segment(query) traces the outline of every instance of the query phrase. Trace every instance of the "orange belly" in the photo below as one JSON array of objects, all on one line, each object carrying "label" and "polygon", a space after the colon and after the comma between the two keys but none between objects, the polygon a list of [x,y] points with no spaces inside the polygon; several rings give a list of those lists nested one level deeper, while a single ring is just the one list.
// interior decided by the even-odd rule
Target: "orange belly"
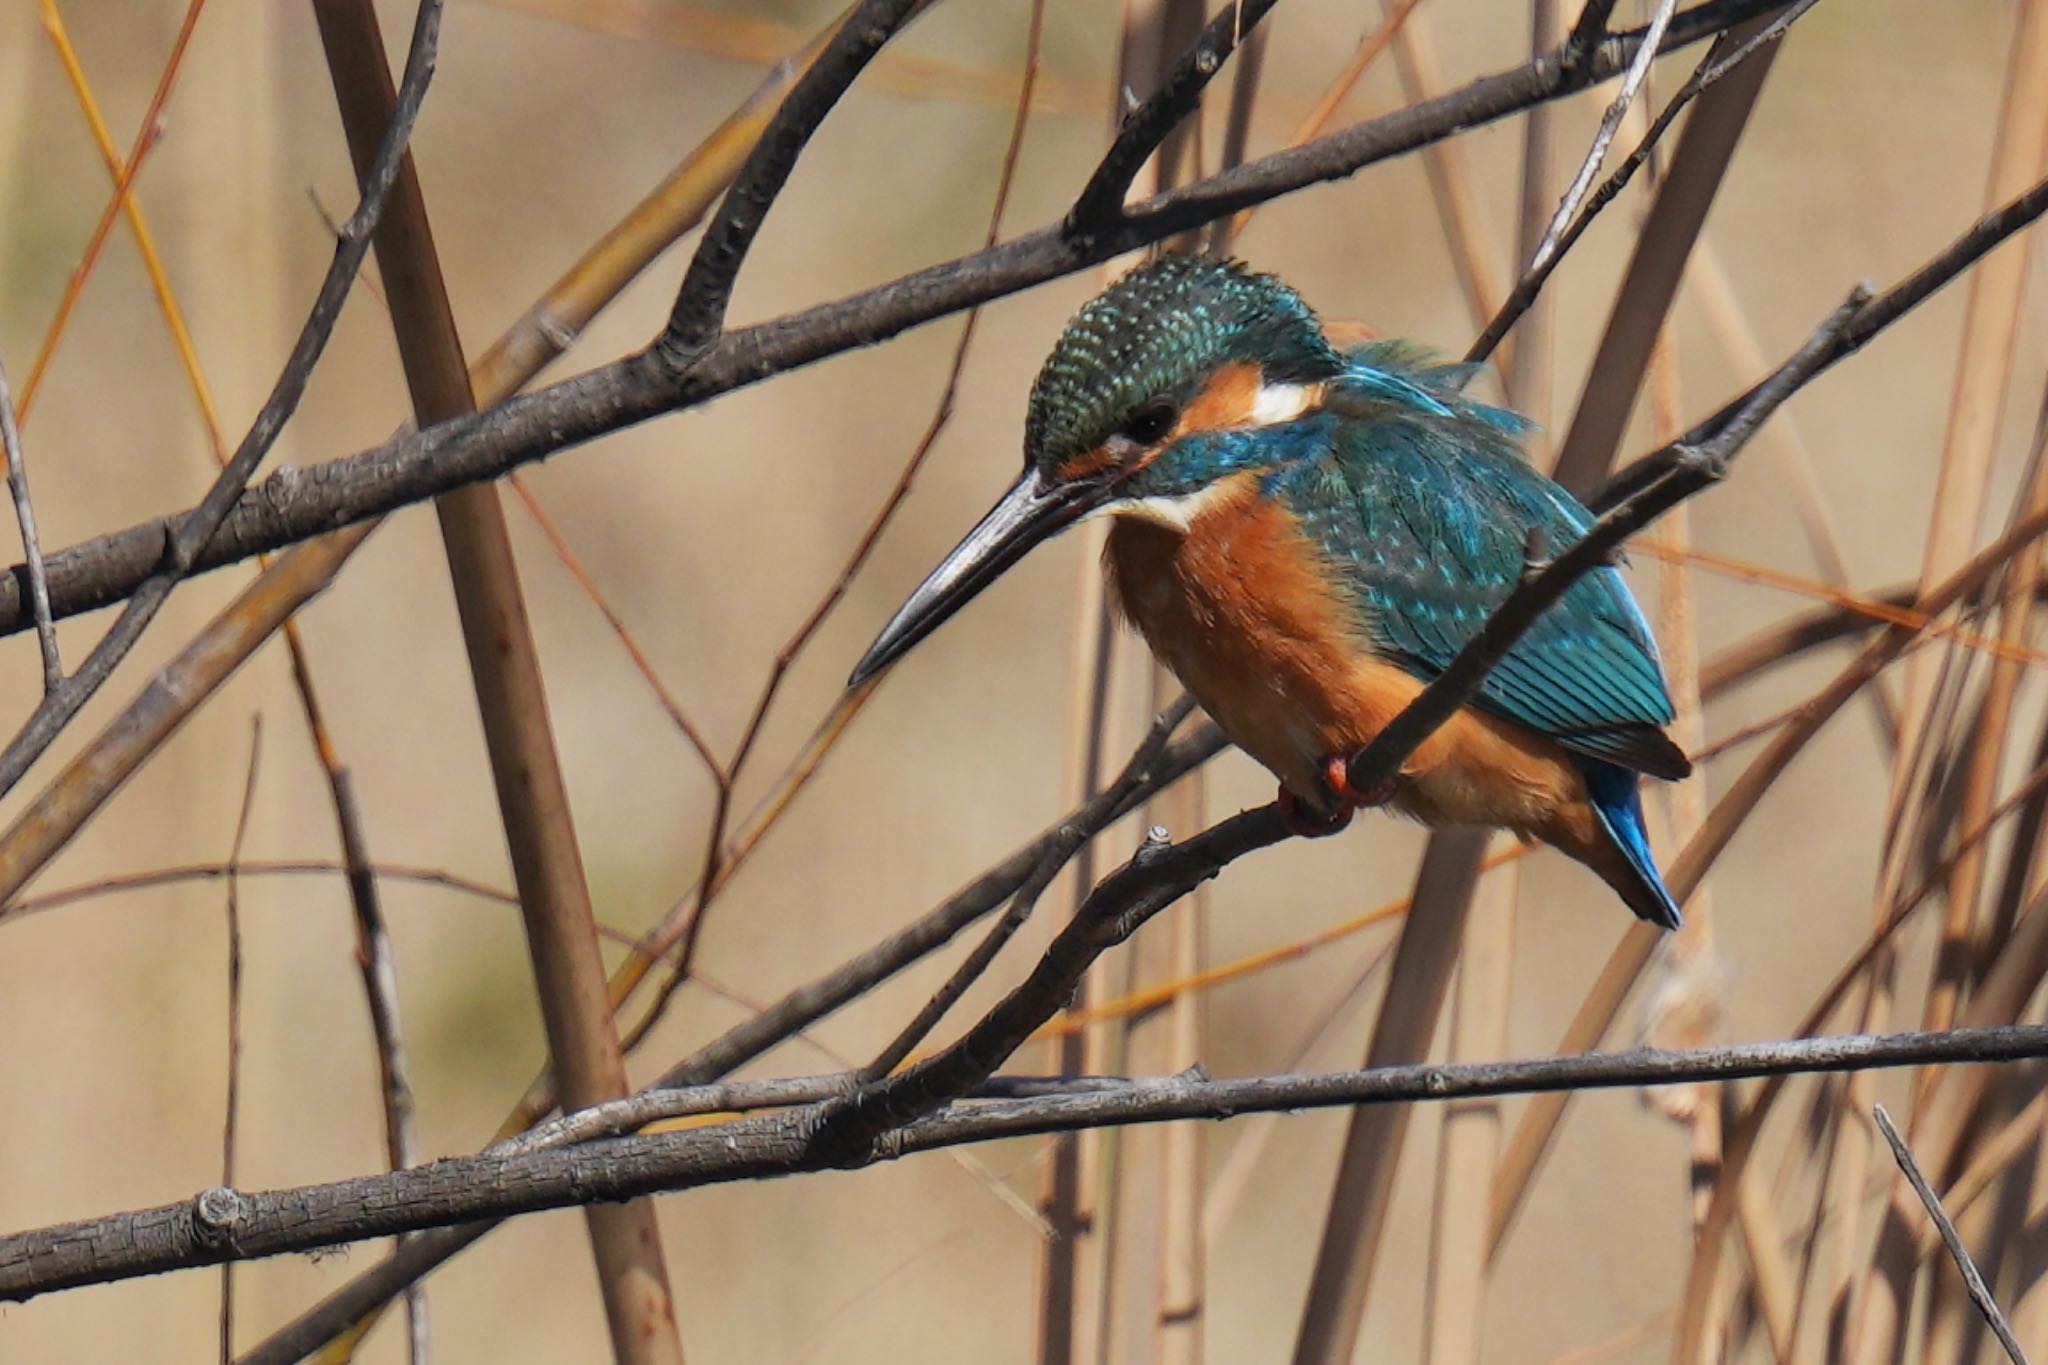
[{"label": "orange belly", "polygon": [[[1154,651],[1227,734],[1298,796],[1315,803],[1327,799],[1321,771],[1327,757],[1363,749],[1423,686],[1399,666],[1374,657],[1357,624],[1359,613],[1318,569],[1320,554],[1284,507],[1256,496],[1249,474],[1208,499],[1184,528],[1139,514],[1120,516],[1108,539],[1106,559],[1118,601]],[[1578,842],[1588,813],[1583,779],[1563,749],[1544,737],[1468,706],[1421,745],[1404,767],[1394,804],[1424,821],[1503,827],[1568,845]]]}]

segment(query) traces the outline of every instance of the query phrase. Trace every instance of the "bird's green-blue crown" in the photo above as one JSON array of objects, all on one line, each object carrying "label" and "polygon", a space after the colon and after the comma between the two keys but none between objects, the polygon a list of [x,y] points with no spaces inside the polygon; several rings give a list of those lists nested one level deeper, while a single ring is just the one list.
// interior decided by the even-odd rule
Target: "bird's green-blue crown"
[{"label": "bird's green-blue crown", "polygon": [[1039,373],[1030,396],[1025,438],[1026,460],[1049,470],[1101,443],[1148,403],[1164,396],[1180,407],[1224,362],[1258,362],[1266,382],[1314,382],[1339,374],[1344,364],[1324,337],[1316,315],[1294,290],[1273,276],[1257,273],[1239,263],[1167,255],[1131,271],[1082,308],[1066,328]]}]

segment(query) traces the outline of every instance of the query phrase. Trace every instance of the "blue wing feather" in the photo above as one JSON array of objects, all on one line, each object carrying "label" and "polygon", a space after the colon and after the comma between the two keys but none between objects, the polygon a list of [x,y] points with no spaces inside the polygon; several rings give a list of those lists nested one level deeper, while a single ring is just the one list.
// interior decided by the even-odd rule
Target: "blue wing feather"
[{"label": "blue wing feather", "polygon": [[[1575,541],[1592,521],[1584,507],[1522,460],[1514,442],[1525,426],[1515,415],[1476,404],[1457,391],[1461,371],[1424,365],[1409,351],[1380,345],[1351,352],[1352,371],[1336,388],[1324,413],[1297,425],[1317,446],[1311,457],[1287,461],[1271,473],[1271,491],[1286,499],[1346,581],[1358,605],[1361,628],[1375,646],[1422,677],[1438,673],[1517,582],[1531,529],[1553,550]],[[1653,639],[1642,615],[1616,569],[1601,568],[1579,580],[1490,673],[1476,704],[1593,757],[1666,776],[1683,773],[1684,759],[1656,730],[1674,716]]]}]

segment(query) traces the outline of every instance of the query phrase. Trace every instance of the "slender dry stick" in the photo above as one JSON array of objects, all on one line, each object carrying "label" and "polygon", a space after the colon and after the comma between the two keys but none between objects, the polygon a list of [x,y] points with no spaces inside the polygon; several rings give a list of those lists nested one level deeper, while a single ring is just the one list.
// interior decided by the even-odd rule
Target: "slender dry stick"
[{"label": "slender dry stick", "polygon": [[29,594],[42,662],[44,688],[46,695],[62,684],[63,672],[50,606],[48,585],[30,492],[18,424],[4,365],[0,365],[0,447],[4,447],[7,481],[14,508],[27,571]]},{"label": "slender dry stick", "polygon": [[[553,1062],[566,1104],[577,1108],[622,1096],[628,1089],[564,780],[548,719],[544,687],[503,515],[495,489],[479,484],[443,495],[437,506]],[[403,158],[375,247],[416,419],[423,425],[468,413],[475,404],[416,174],[410,156]],[[623,1365],[679,1365],[683,1358],[654,1207],[644,1202],[590,1207],[585,1214],[616,1359]],[[398,109],[371,0],[315,0],[315,12],[357,177],[366,184],[374,172],[377,140]]]},{"label": "slender dry stick", "polygon": [[[630,1053],[652,1032],[691,973],[705,915],[743,862],[808,781],[873,688],[866,687],[844,694],[820,723],[813,743],[777,784],[741,838],[726,839],[733,790],[789,669],[843,598],[905,499],[953,414],[961,375],[979,318],[979,308],[970,310],[958,340],[932,418],[835,579],[776,655],[729,764],[719,764],[707,748],[702,751],[714,774],[716,796],[704,860],[693,896],[680,900],[609,977],[608,989],[615,1009],[626,1001],[659,959],[672,956],[672,967],[639,1019],[627,1032],[622,1046]],[[998,180],[985,246],[995,242],[1014,180],[1040,63],[1043,0],[1037,0],[1027,32],[1026,72]],[[506,1126],[509,1131],[525,1126],[554,1106],[556,1097],[547,1076],[538,1077]]]},{"label": "slender dry stick", "polygon": [[[239,890],[239,873],[242,851],[254,803],[261,753],[262,725],[260,713],[252,718],[250,751],[240,805],[226,865],[225,922],[227,946],[226,981],[226,1075],[222,1147],[222,1185],[232,1188],[235,1183],[237,1144],[240,1109],[242,1037],[241,1030],[243,967]],[[234,1312],[234,1278],[232,1265],[222,1265],[218,1340],[220,1361],[226,1365],[232,1360]]]},{"label": "slender dry stick", "polygon": [[[1922,581],[1939,578],[1965,557],[1980,525],[1989,488],[2002,402],[2013,374],[2013,350],[2030,242],[2023,240],[2018,250],[1999,253],[1972,277],[1948,423],[1923,552]],[[1985,191],[1987,209],[2048,171],[2048,83],[2040,68],[2048,59],[2048,4],[2028,0],[2015,15],[2014,41],[1996,147]],[[1901,881],[1910,841],[1905,834],[1919,808],[1918,760],[1931,744],[1937,678],[1954,655],[1946,650],[1924,654],[1907,664],[1904,727],[1888,808],[1889,845],[1879,881],[1877,907],[1880,915]],[[1853,1298],[1848,1358],[1864,1363],[1886,1358],[1903,1326],[1903,1262],[1895,1254],[1883,1275],[1858,1275],[1853,1220],[1827,1289],[1833,1302]],[[1836,1128],[1839,1178],[1857,1188],[1870,1159],[1867,1131],[1860,1123],[1842,1122]],[[1865,1027],[1881,1028],[1890,1015],[1889,972],[1874,972]],[[1944,943],[1953,943],[1965,935],[1974,906],[1951,906],[1944,924]],[[1938,975],[1928,1017],[1953,1014],[1957,989]],[[1854,1082],[1846,1087],[1844,1104],[1860,1112],[1873,1103],[1868,1085]]]},{"label": "slender dry stick", "polygon": [[[96,266],[111,228],[145,160],[160,139],[164,110],[183,68],[183,61],[206,0],[189,0],[178,30],[141,121],[126,161],[121,166],[112,192],[69,279],[24,386],[20,404],[20,418],[25,423],[86,284]],[[41,0],[41,18],[46,28],[61,28],[62,21],[53,0]]]},{"label": "slender dry stick", "polygon": [[[1658,47],[1676,9],[1675,0],[1659,0],[1647,26],[1646,40],[1623,73],[1617,91],[1603,113],[1579,167],[1570,182],[1533,250],[1527,255],[1524,273],[1532,275],[1545,269],[1560,251],[1564,233],[1584,201],[1622,123],[1643,86]],[[1705,81],[1689,82],[1697,88]]]},{"label": "slender dry stick", "polygon": [[[1450,1365],[1474,1365],[1483,1358],[1485,1305],[1489,1284],[1486,1238],[1491,1176],[1499,1155],[1503,1118],[1498,1100],[1470,1100],[1446,1107],[1439,1133],[1425,1307],[1427,1358]],[[1505,1051],[1521,878],[1517,868],[1477,890],[1460,949],[1449,1041],[1450,1061],[1497,1057]],[[1525,315],[1507,381],[1514,405],[1540,429],[1549,423],[1555,368],[1553,298],[1540,298]],[[1538,250],[1555,187],[1553,143],[1556,109],[1547,105],[1526,115],[1515,256],[1526,261]],[[1530,52],[1550,51],[1564,34],[1557,0],[1541,0],[1532,6]]]},{"label": "slender dry stick", "polygon": [[[1482,327],[1504,294],[1500,246],[1482,210],[1477,177],[1461,141],[1445,141],[1424,149],[1423,161],[1472,326]],[[1426,102],[1443,86],[1426,14],[1413,14],[1401,7],[1400,0],[1381,0],[1381,12],[1392,34],[1393,53],[1404,95],[1411,105]],[[1646,31],[1645,50],[1653,50],[1661,43],[1662,29],[1654,24]],[[1502,355],[1498,369],[1512,378],[1512,356]]]},{"label": "slender dry stick", "polygon": [[1962,1276],[1971,1298],[1998,1339],[2012,1365],[2027,1365],[2027,1357],[2015,1338],[2004,1314],[1995,1301],[1937,1194],[1933,1191],[1882,1104],[1873,1106],[1874,1117],[1903,1173],[1922,1202]]},{"label": "slender dry stick", "polygon": [[421,0],[393,115],[362,182],[363,198],[338,237],[335,252],[307,320],[273,389],[244,439],[196,508],[180,517],[153,559],[153,568],[78,669],[44,697],[18,734],[0,752],[0,794],[12,789],[84,703],[99,689],[135,643],[225,519],[296,406],[332,332],[342,305],[369,246],[369,235],[381,213],[432,74],[437,48],[441,0]]},{"label": "slender dry stick", "polygon": [[[41,0],[41,20],[73,89],[102,162],[109,175],[148,276],[162,316],[186,374],[218,463],[225,463],[229,453],[212,393],[198,364],[196,348],[132,182],[132,172],[124,164],[54,0]],[[174,66],[183,58],[184,44],[175,44],[168,65]],[[153,145],[157,131],[146,128],[147,141]]]},{"label": "slender dry stick", "polygon": [[[731,759],[721,770],[694,909],[681,939],[672,981],[662,992],[669,996],[693,963],[707,913],[721,883],[732,794],[788,672],[841,601],[903,503],[954,413],[960,380],[981,313],[977,307],[966,314],[933,415],[876,513],[872,516],[835,579],[776,654]],[[983,242],[984,250],[996,243],[1012,190],[1031,111],[1031,101],[1041,64],[1044,0],[1033,0],[1027,21],[1022,79]],[[650,1010],[642,1030],[661,1016]]]},{"label": "slender dry stick", "polygon": [[[1767,42],[1699,96],[1645,222],[1589,372],[1589,380],[1559,453],[1554,476],[1569,489],[1592,487],[1609,469],[1628,417],[1635,403],[1655,335],[1668,313],[1690,251],[1720,185],[1780,45]],[[1769,26],[1764,20],[1752,20],[1719,41],[1740,44]]]}]

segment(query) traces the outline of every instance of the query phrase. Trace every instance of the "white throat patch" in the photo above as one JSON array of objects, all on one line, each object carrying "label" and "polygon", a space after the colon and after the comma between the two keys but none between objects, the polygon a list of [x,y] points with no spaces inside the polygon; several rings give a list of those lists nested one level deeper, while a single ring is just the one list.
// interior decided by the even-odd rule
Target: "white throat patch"
[{"label": "white throat patch", "polygon": [[1146,522],[1185,534],[1203,513],[1232,495],[1234,491],[1229,480],[1219,480],[1187,494],[1136,498],[1110,503],[1103,510],[1117,516]]}]

